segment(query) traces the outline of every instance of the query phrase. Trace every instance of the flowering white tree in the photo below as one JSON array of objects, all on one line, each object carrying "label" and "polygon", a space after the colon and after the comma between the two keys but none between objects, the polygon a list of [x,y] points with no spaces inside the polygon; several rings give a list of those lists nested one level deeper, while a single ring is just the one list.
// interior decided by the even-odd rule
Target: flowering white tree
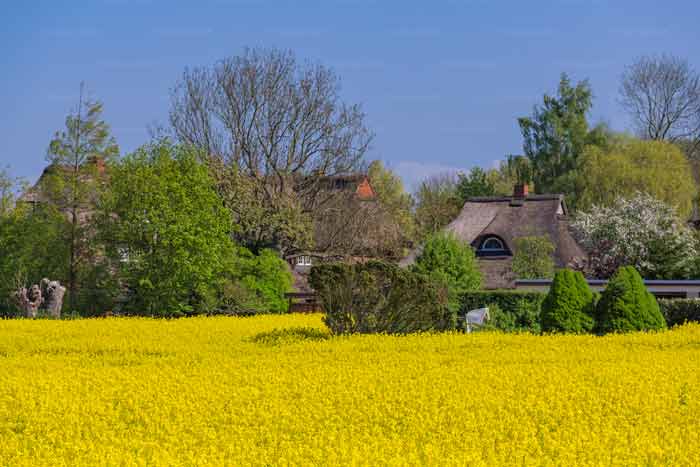
[{"label": "flowering white tree", "polygon": [[689,277],[692,273],[698,249],[697,240],[684,221],[679,219],[675,209],[647,194],[639,193],[630,199],[620,198],[610,207],[594,206],[589,212],[580,212],[571,225],[576,238],[589,255],[588,269],[596,278],[609,278],[620,266],[633,265],[646,279],[676,279]]}]

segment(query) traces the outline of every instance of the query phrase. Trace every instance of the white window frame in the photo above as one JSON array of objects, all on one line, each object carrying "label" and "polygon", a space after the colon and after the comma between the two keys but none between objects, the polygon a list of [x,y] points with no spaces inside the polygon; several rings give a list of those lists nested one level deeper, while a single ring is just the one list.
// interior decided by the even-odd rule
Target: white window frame
[{"label": "white window frame", "polygon": [[297,257],[296,265],[301,266],[310,266],[312,265],[311,256],[307,255],[301,255]]},{"label": "white window frame", "polygon": [[[490,236],[483,240],[480,247],[480,251],[492,252],[493,251],[505,251],[505,245],[502,240],[494,236]],[[499,247],[495,248],[486,246],[488,243],[494,241],[498,243]]]}]

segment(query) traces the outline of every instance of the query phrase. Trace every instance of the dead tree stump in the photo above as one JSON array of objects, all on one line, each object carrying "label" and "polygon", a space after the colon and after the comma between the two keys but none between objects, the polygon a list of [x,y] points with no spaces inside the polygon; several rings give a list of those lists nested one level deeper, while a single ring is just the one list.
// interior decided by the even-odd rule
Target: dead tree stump
[{"label": "dead tree stump", "polygon": [[39,285],[35,284],[28,289],[24,287],[19,288],[14,294],[19,308],[27,318],[36,318],[39,310],[46,311],[52,318],[60,318],[63,300],[66,290],[58,281],[51,281],[45,278],[43,278]]},{"label": "dead tree stump", "polygon": [[45,308],[49,315],[54,318],[60,318],[63,300],[66,290],[58,281],[50,281],[45,277],[41,282],[41,289],[45,299]]},{"label": "dead tree stump", "polygon": [[20,309],[27,318],[36,318],[39,309],[43,302],[43,298],[41,290],[38,285],[34,284],[29,290],[25,287],[20,288],[15,294]]}]

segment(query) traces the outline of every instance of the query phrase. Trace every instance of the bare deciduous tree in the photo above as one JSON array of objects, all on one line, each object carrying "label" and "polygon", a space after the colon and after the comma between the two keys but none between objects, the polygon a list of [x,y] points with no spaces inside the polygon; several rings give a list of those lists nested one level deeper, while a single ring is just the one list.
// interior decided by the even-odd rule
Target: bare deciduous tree
[{"label": "bare deciduous tree", "polygon": [[645,138],[675,142],[690,142],[690,146],[685,149],[690,155],[700,148],[700,75],[683,59],[668,55],[655,57],[643,57],[627,68],[623,74],[620,88],[621,102],[630,115],[640,135]]},{"label": "bare deciduous tree", "polygon": [[386,206],[376,199],[365,200],[359,199],[351,192],[340,192],[324,205],[316,217],[314,224],[314,235],[317,251],[342,256],[400,257],[403,251],[404,240],[400,226],[392,217]]},{"label": "bare deciduous tree", "polygon": [[172,92],[170,122],[178,139],[201,148],[210,158],[253,180],[266,206],[274,205],[282,198],[294,198],[305,212],[311,212],[321,202],[319,181],[324,177],[350,173],[360,168],[372,137],[364,122],[364,115],[358,105],[348,105],[341,101],[339,94],[339,79],[331,70],[321,65],[299,64],[292,52],[273,50],[246,50],[244,54],[222,60],[212,67],[186,70]]}]

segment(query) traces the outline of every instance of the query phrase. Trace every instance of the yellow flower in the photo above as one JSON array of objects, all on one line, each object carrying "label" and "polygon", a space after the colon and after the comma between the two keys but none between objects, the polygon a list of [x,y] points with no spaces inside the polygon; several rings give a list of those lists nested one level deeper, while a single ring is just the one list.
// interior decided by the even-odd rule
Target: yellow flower
[{"label": "yellow flower", "polygon": [[606,337],[509,335],[494,333],[329,337],[318,315],[282,315],[247,318],[198,318],[177,320],[127,319],[59,321],[0,321],[0,466],[159,465],[374,465],[700,465],[700,325],[693,324],[656,334],[611,335]]}]

